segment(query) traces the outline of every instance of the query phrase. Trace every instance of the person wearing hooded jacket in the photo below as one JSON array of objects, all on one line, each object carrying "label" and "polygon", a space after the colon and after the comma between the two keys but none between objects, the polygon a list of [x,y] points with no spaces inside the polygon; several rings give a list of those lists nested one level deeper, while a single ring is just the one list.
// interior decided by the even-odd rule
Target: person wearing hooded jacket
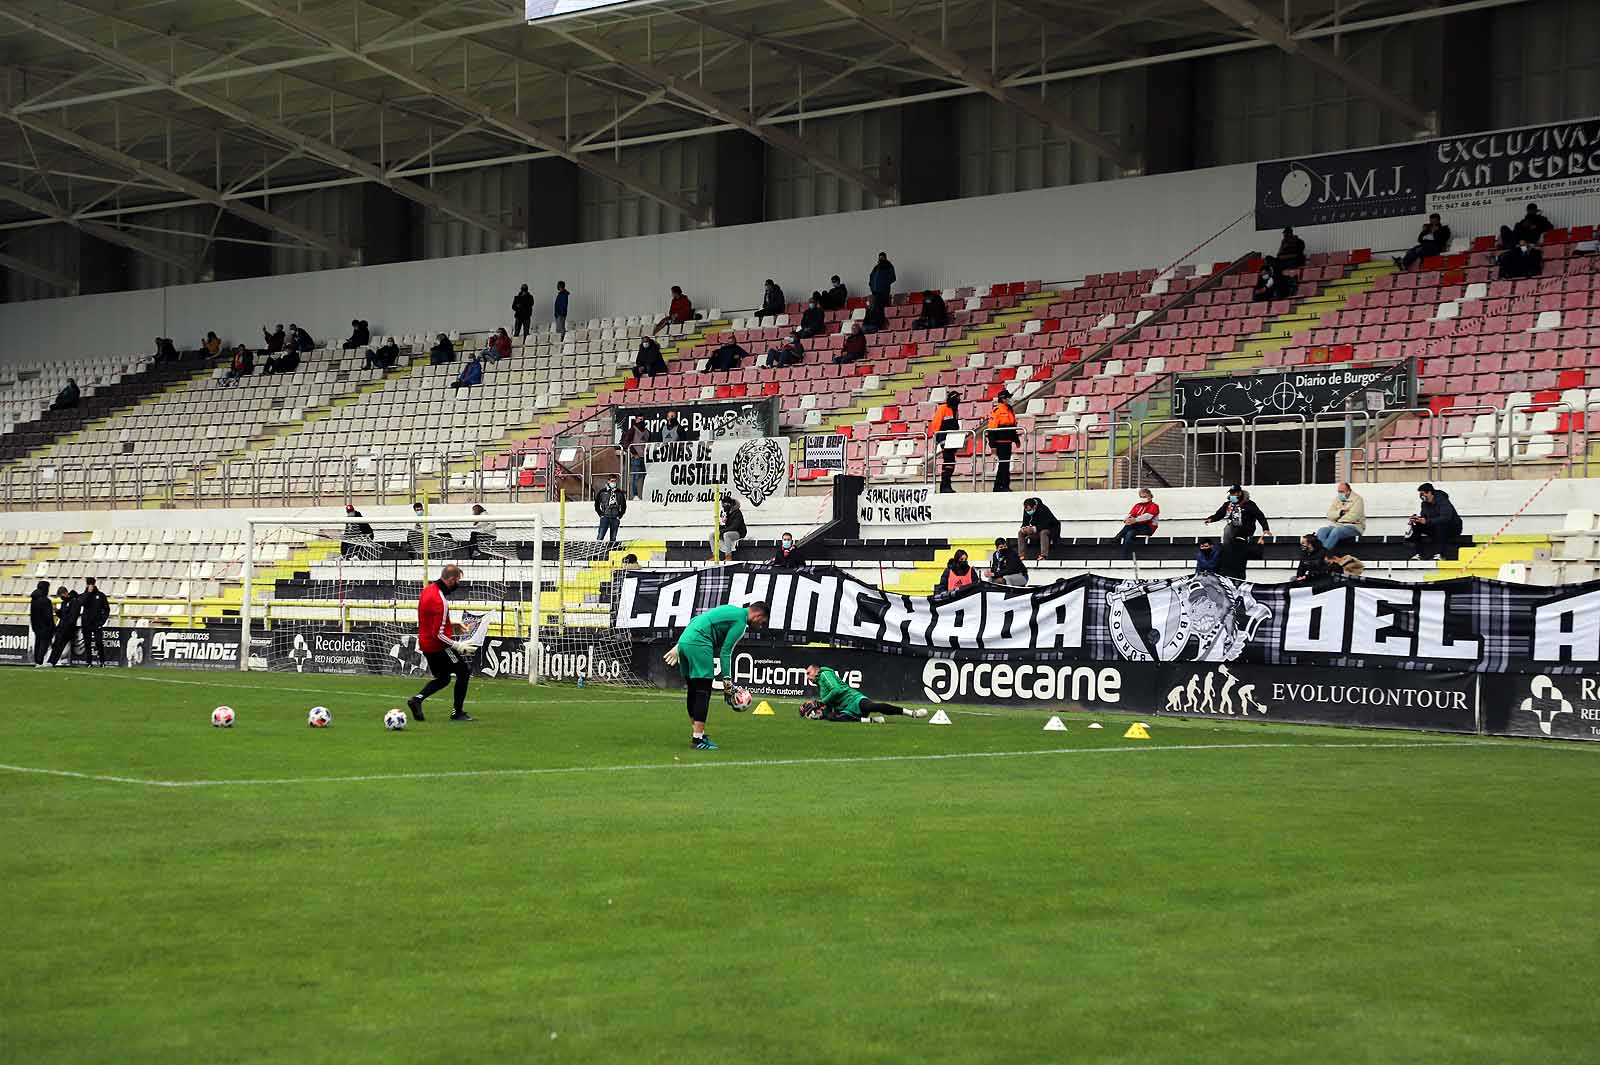
[{"label": "person wearing hooded jacket", "polygon": [[1024,499],[1022,523],[1018,531],[1018,546],[1024,560],[1037,560],[1049,557],[1052,543],[1061,537],[1061,521],[1039,496]]},{"label": "person wearing hooded jacket", "polygon": [[957,550],[947,564],[936,585],[935,592],[953,592],[969,586],[975,583],[977,576],[969,561],[966,550]]},{"label": "person wearing hooded jacket", "polygon": [[960,431],[961,427],[958,413],[961,400],[960,393],[950,390],[936,409],[927,429],[927,437],[937,445],[941,453],[941,471],[939,493],[948,494],[954,491],[952,483],[960,444],[951,445],[951,435]]},{"label": "person wearing hooded jacket", "polygon": [[49,657],[43,664],[44,669],[58,666],[64,653],[69,656],[68,666],[74,641],[78,631],[83,602],[77,594],[62,585],[58,590],[58,596],[61,601],[58,620]]},{"label": "person wearing hooded jacket", "polygon": [[30,625],[33,637],[33,659],[35,666],[42,666],[51,645],[56,626],[56,618],[54,606],[51,597],[49,580],[40,580],[30,598]]},{"label": "person wearing hooded jacket", "polygon": [[511,303],[514,321],[514,331],[517,336],[528,336],[531,328],[531,319],[534,308],[534,299],[527,284],[523,283]]},{"label": "person wearing hooded jacket", "polygon": [[756,316],[759,322],[761,318],[781,316],[785,309],[785,297],[782,289],[773,279],[769,278],[765,282],[761,307]]},{"label": "person wearing hooded jacket", "polygon": [[1440,555],[1454,558],[1455,543],[1462,531],[1462,521],[1447,492],[1437,489],[1430,483],[1424,483],[1418,487],[1420,502],[1419,512],[1408,519],[1409,529],[1406,539],[1413,544],[1416,558],[1430,558]]},{"label": "person wearing hooded jacket", "polygon": [[1258,526],[1263,536],[1271,536],[1270,521],[1246,491],[1238,483],[1229,487],[1228,497],[1215,512],[1204,520],[1207,524],[1219,521],[1224,521],[1221,542],[1224,546],[1236,538],[1248,540],[1256,537]]}]

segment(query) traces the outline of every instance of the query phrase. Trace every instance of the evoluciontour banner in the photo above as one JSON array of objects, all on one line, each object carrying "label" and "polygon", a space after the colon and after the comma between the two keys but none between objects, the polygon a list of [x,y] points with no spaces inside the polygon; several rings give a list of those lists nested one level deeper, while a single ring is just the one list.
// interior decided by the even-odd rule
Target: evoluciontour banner
[{"label": "evoluciontour banner", "polygon": [[717,605],[765,600],[772,606],[770,630],[780,640],[979,660],[1105,662],[1212,662],[1417,671],[1563,674],[1593,670],[1600,657],[1600,582],[1560,588],[1541,588],[1470,578],[1425,584],[1365,580],[1259,585],[1201,573],[1157,581],[1124,581],[1093,575],[1074,576],[1047,586],[1018,590],[979,586],[929,598],[888,593],[829,566],[784,573],[747,564],[687,573],[635,573],[622,579],[614,607],[614,626],[641,639],[674,638],[695,615]]},{"label": "evoluciontour banner", "polygon": [[1524,198],[1547,200],[1594,193],[1600,185],[1600,119],[1592,118],[1529,128],[1444,137],[1418,143],[1260,163],[1257,167],[1256,221],[1258,230],[1404,216],[1497,204]]}]

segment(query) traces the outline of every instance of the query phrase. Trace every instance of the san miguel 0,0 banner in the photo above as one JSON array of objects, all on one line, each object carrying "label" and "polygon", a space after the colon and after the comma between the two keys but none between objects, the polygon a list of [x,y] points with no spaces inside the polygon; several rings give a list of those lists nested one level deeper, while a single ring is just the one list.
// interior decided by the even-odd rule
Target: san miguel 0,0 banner
[{"label": "san miguel 0,0 banner", "polygon": [[706,441],[647,444],[644,499],[651,504],[709,504],[719,495],[737,494],[746,505],[758,507],[768,499],[787,495],[790,474],[787,438],[760,437],[748,439],[718,439]]},{"label": "san miguel 0,0 banner", "polygon": [[1375,580],[1258,585],[1201,573],[1154,581],[1127,581],[1086,574],[1028,590],[979,585],[927,598],[886,592],[829,566],[784,573],[746,564],[687,573],[636,573],[623,578],[614,611],[615,626],[640,638],[674,638],[695,614],[716,605],[766,600],[772,606],[768,634],[752,637],[981,660],[1163,663],[1201,662],[1457,673],[1581,673],[1600,664],[1600,583],[1564,588],[1541,588],[1468,578],[1423,585]]}]

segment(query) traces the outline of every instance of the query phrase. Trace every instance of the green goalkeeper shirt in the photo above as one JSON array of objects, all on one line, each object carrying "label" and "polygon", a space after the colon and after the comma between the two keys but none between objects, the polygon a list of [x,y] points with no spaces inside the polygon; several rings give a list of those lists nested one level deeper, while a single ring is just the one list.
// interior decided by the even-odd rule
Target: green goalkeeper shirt
[{"label": "green goalkeeper shirt", "polygon": [[819,671],[818,679],[819,695],[820,701],[830,710],[847,716],[860,718],[860,705],[866,698],[864,694],[852,688],[841,679],[835,670],[830,667],[822,667]]},{"label": "green goalkeeper shirt", "polygon": [[[733,674],[731,657],[733,648],[746,632],[749,611],[743,606],[723,605],[706,611],[692,620],[678,640],[678,647],[686,667],[683,671],[685,676],[711,676],[711,660],[719,656],[723,678],[731,678]],[[686,665],[692,660],[692,668]]]}]

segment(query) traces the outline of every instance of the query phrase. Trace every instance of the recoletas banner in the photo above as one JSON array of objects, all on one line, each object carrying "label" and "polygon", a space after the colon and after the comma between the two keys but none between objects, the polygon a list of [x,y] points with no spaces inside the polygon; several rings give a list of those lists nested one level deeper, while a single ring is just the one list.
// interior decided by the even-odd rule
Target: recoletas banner
[{"label": "recoletas banner", "polygon": [[1298,584],[1254,584],[1201,573],[1155,581],[1130,581],[1085,574],[1027,590],[981,585],[931,597],[888,593],[829,566],[788,573],[746,564],[694,571],[630,574],[620,582],[613,613],[615,627],[639,638],[674,638],[695,615],[717,605],[765,600],[772,607],[769,634],[749,637],[754,642],[814,642],[895,652],[981,660],[1103,662],[1215,662],[1412,671],[1563,674],[1593,670],[1600,659],[1600,583],[1547,589],[1472,578],[1426,584],[1336,579]]}]

